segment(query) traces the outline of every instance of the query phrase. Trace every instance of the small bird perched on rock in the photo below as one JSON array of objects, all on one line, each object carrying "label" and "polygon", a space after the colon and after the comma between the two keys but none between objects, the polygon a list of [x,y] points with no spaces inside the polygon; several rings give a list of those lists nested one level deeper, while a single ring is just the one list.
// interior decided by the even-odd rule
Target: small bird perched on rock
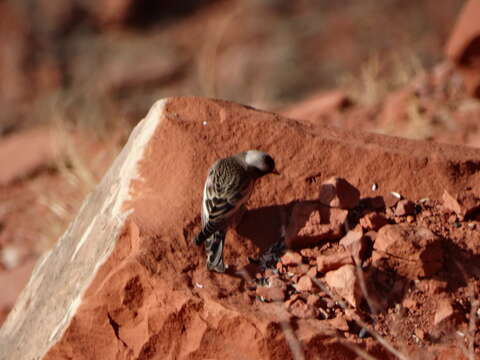
[{"label": "small bird perched on rock", "polygon": [[251,195],[255,181],[265,175],[273,173],[278,174],[275,168],[275,162],[269,154],[258,150],[250,150],[216,161],[210,169],[205,183],[203,197],[201,216],[202,220],[202,230],[194,239],[194,243],[199,246],[205,242],[205,248],[207,256],[207,266],[210,271],[225,272],[225,267],[223,257],[223,249],[226,232],[229,227],[233,226],[242,211],[243,206]]}]

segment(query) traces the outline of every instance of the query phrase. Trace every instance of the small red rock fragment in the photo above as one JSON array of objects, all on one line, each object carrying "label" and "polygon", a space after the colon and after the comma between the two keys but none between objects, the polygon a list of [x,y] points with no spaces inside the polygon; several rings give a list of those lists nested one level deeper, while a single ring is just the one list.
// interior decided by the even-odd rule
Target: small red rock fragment
[{"label": "small red rock fragment", "polygon": [[413,215],[415,212],[415,203],[411,201],[404,199],[399,201],[396,207],[395,212],[395,216],[400,216]]},{"label": "small red rock fragment", "polygon": [[299,280],[296,286],[296,290],[300,292],[311,292],[313,288],[313,283],[311,279],[308,275],[303,275]]},{"label": "small red rock fragment", "polygon": [[341,267],[348,264],[353,264],[354,262],[351,255],[347,251],[343,251],[335,254],[327,255],[321,255],[317,257],[317,271],[323,273],[340,268]]},{"label": "small red rock fragment", "polygon": [[297,317],[300,318],[316,318],[318,315],[318,310],[314,307],[310,305],[303,301],[303,299],[297,299],[297,300],[290,303],[287,309],[292,315]]},{"label": "small red rock fragment", "polygon": [[302,257],[299,253],[292,251],[287,251],[281,258],[281,263],[286,266],[293,265],[298,265],[302,263]]},{"label": "small red rock fragment", "polygon": [[257,287],[256,291],[256,295],[260,297],[262,297],[267,301],[283,301],[285,298],[286,292],[284,289],[276,287]]},{"label": "small red rock fragment", "polygon": [[340,241],[340,245],[342,245],[354,258],[359,260],[363,259],[364,254],[366,250],[366,242],[361,227],[357,227],[354,229],[349,231]]},{"label": "small red rock fragment", "polygon": [[418,302],[414,299],[410,298],[405,298],[402,303],[403,307],[404,307],[412,311],[418,306]]},{"label": "small red rock fragment", "polygon": [[426,228],[404,223],[402,224],[386,225],[379,230],[374,245],[374,251],[372,257],[374,266],[381,269],[386,268],[394,269],[400,275],[412,280],[415,279],[431,276],[441,269],[443,262],[443,249],[438,237]]},{"label": "small red rock fragment", "polygon": [[275,276],[268,279],[268,286],[261,286],[257,287],[256,291],[256,295],[263,298],[267,301],[284,301],[286,294],[286,285],[279,277]]},{"label": "small red rock fragment", "polygon": [[337,240],[344,234],[344,225],[347,219],[348,211],[335,208],[330,208],[324,205],[317,203],[298,203],[293,208],[289,223],[286,230],[285,243],[288,248],[302,248],[316,245],[323,240]]},{"label": "small red rock fragment", "polygon": [[450,299],[444,298],[445,299],[440,299],[437,303],[437,310],[434,317],[434,325],[437,326],[441,324],[447,325],[448,322],[455,322],[456,320],[456,314],[451,301]]},{"label": "small red rock fragment", "polygon": [[360,289],[357,282],[356,269],[354,265],[345,265],[340,268],[334,271],[330,271],[325,275],[324,279],[330,288],[334,290],[351,305],[355,308],[359,305],[362,297]]},{"label": "small red rock fragment", "polygon": [[372,230],[377,231],[382,227],[387,224],[387,220],[385,216],[383,214],[375,212],[373,212],[363,216],[360,220],[360,225],[366,230]]},{"label": "small red rock fragment", "polygon": [[414,331],[416,336],[421,340],[424,340],[425,338],[425,333],[422,329],[416,328]]},{"label": "small red rock fragment", "polygon": [[348,331],[349,329],[348,323],[347,322],[345,318],[341,315],[338,316],[332,319],[327,320],[328,322],[332,327],[341,331]]},{"label": "small red rock fragment", "polygon": [[480,210],[480,197],[476,196],[472,191],[464,191],[455,196],[452,195],[445,190],[442,197],[444,207],[449,210],[455,212],[460,218],[462,220],[472,214]]},{"label": "small red rock fragment", "polygon": [[300,254],[305,257],[308,258],[316,257],[316,253],[313,249],[309,248],[305,248],[300,250]]},{"label": "small red rock fragment", "polygon": [[360,194],[359,190],[352,185],[346,180],[342,178],[338,177],[333,177],[328,180],[322,184],[319,197],[319,201],[323,204],[327,206],[344,209],[351,209],[357,206],[359,202],[360,198]]},{"label": "small red rock fragment", "polygon": [[312,278],[316,278],[317,274],[317,270],[316,266],[312,266],[314,267],[311,267],[308,271],[306,275]]},{"label": "small red rock fragment", "polygon": [[385,207],[388,208],[390,208],[396,205],[400,200],[400,198],[396,196],[391,193],[389,193],[384,196]]}]

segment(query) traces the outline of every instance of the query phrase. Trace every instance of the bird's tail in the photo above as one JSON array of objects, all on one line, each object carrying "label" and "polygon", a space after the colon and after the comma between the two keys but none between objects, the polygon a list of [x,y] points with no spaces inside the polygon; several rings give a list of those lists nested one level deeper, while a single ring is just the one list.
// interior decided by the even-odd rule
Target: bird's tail
[{"label": "bird's tail", "polygon": [[210,237],[216,232],[216,227],[214,223],[210,222],[208,222],[205,227],[201,230],[193,240],[193,241],[198,247],[202,244]]},{"label": "bird's tail", "polygon": [[205,247],[207,256],[207,268],[212,271],[221,272],[225,272],[225,266],[223,256],[224,243],[225,239],[226,231],[217,231],[206,239]]}]

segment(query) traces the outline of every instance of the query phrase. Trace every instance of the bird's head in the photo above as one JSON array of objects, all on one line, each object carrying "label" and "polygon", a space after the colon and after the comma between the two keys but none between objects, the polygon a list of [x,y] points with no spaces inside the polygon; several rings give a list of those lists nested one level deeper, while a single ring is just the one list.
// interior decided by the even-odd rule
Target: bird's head
[{"label": "bird's head", "polygon": [[268,174],[279,174],[275,167],[275,162],[273,158],[268,154],[264,152],[257,150],[249,150],[243,153],[244,161],[247,167],[247,169],[254,177],[258,178]]}]

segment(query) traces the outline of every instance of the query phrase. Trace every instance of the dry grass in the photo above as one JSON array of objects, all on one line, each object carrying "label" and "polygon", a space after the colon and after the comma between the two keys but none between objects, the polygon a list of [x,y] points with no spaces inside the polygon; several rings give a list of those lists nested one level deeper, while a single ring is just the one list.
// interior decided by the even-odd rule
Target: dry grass
[{"label": "dry grass", "polygon": [[359,74],[349,74],[341,77],[338,83],[339,87],[346,88],[354,100],[361,105],[370,106],[374,106],[380,104],[389,93],[406,85],[413,79],[425,71],[420,59],[415,54],[413,50],[404,49],[388,55],[377,53],[371,56],[360,69]]},{"label": "dry grass", "polygon": [[50,127],[53,133],[53,145],[58,155],[48,174],[30,182],[29,186],[31,191],[36,194],[37,203],[46,210],[36,244],[36,252],[41,253],[51,247],[63,233],[75,216],[81,204],[87,196],[95,187],[116,156],[120,151],[129,128],[120,126],[107,132],[102,122],[95,132],[91,127],[96,125],[80,121],[80,113],[66,121],[66,111],[58,110],[51,118]]}]

